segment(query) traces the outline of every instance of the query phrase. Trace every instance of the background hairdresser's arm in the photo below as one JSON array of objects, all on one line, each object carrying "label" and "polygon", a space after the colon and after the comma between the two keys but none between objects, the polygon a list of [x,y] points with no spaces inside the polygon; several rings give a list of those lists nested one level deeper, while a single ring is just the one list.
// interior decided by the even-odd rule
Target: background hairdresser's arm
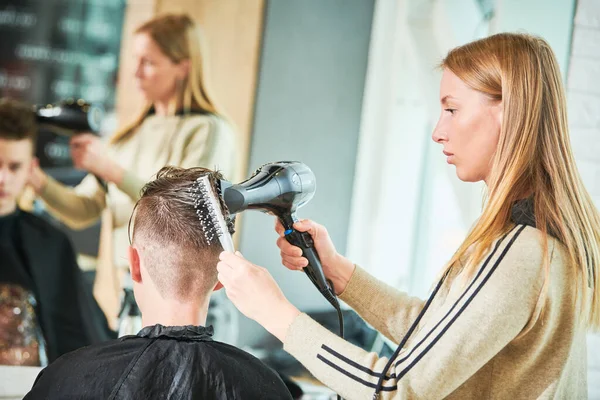
[{"label": "background hairdresser's arm", "polygon": [[[76,168],[85,170],[96,176],[105,182],[114,184],[118,188],[129,196],[134,203],[139,199],[141,190],[147,181],[139,177],[130,171],[124,168],[115,160],[102,140],[93,134],[81,134],[73,137],[70,142],[71,146],[71,152],[73,163]],[[133,156],[133,154],[122,154],[122,156]]]},{"label": "background hairdresser's arm", "polygon": [[93,175],[87,175],[80,184],[73,188],[66,186],[45,174],[37,165],[34,169],[30,182],[35,189],[39,196],[43,199],[51,213],[57,216],[67,225],[73,229],[82,229],[93,224],[100,216],[102,211],[106,205],[106,194]]}]

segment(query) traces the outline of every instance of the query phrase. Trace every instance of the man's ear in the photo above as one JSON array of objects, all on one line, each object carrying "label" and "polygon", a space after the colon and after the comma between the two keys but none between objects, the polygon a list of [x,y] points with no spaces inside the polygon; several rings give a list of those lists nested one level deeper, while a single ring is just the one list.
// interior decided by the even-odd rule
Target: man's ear
[{"label": "man's ear", "polygon": [[138,283],[142,283],[142,279],[140,267],[140,258],[138,250],[132,246],[128,246],[128,256],[129,260],[131,277],[134,282]]},{"label": "man's ear", "polygon": [[217,291],[223,288],[223,284],[222,286],[221,282],[218,281],[213,290],[213,291]]}]

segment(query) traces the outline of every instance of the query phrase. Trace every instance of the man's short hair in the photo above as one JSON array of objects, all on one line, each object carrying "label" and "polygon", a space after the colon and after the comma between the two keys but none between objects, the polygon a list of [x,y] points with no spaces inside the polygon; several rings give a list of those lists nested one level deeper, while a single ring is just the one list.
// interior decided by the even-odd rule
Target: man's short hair
[{"label": "man's short hair", "polygon": [[[190,168],[164,167],[158,173],[156,179],[146,184],[134,209],[132,243],[139,249],[142,260],[163,298],[171,298],[182,300],[207,294],[213,289],[217,282],[217,266],[219,254],[223,250],[218,238],[208,242],[194,204],[194,195],[190,189],[199,177],[207,176],[216,191],[218,180],[223,178],[220,173],[204,168]],[[229,215],[227,209],[219,195],[221,210],[227,222]],[[233,234],[233,225],[229,224],[228,230]]]},{"label": "man's short hair", "polygon": [[37,125],[35,115],[32,108],[18,101],[7,98],[0,98],[0,139],[11,140],[18,140],[29,139],[35,144],[37,137]]}]

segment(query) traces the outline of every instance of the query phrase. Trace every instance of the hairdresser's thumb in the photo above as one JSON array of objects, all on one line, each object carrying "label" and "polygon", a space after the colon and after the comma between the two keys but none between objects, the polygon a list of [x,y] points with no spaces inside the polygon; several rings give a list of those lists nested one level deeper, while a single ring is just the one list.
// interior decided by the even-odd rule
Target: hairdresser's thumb
[{"label": "hairdresser's thumb", "polygon": [[309,220],[302,220],[295,223],[294,226],[295,229],[301,232],[305,232],[310,231],[312,230],[310,229],[314,227],[311,221]]}]

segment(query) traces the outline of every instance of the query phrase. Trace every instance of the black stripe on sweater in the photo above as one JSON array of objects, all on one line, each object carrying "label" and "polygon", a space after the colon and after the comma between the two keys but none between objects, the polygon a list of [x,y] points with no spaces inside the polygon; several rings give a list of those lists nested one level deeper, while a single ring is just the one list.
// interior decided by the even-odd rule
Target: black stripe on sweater
[{"label": "black stripe on sweater", "polygon": [[[516,229],[516,227],[502,237],[496,244],[492,252],[488,257],[478,272],[476,276],[467,288],[457,300],[446,314],[427,334],[420,342],[415,345],[407,355],[399,360],[394,364],[394,368],[395,368],[410,357],[429,337],[450,315],[471,289],[475,284],[484,271],[503,241]],[[512,241],[508,245],[510,248]],[[395,374],[392,375],[395,377]],[[518,235],[519,233],[515,234]]]},{"label": "black stripe on sweater", "polygon": [[[360,383],[370,388],[376,388],[376,384],[366,381],[356,376],[340,367],[324,357],[318,353],[317,358],[326,364],[339,372]],[[388,387],[384,386],[381,390],[386,391],[393,391],[397,390],[397,384],[394,384],[394,386]]]},{"label": "black stripe on sweater", "polygon": [[[495,254],[501,244],[504,240],[512,231],[503,236],[496,244],[492,252],[488,257],[469,286],[465,290],[463,293],[448,312],[438,323],[435,327],[430,330],[423,340],[420,341],[411,351],[407,356],[396,363],[395,367],[411,355],[439,326],[450,314],[467,293],[477,281]],[[355,368],[372,376],[377,377],[381,377],[381,373],[372,370],[353,361],[327,346],[324,343],[321,348],[343,361]],[[395,379],[396,375],[395,372],[391,375],[386,375],[384,380]]]},{"label": "black stripe on sweater", "polygon": [[[399,380],[414,367],[441,338],[468,306],[490,278],[500,264],[503,259],[518,237],[527,226],[522,225],[503,250],[498,259],[475,291],[446,326],[419,355],[417,358],[398,375],[394,374],[385,377],[386,380],[398,378]],[[323,344],[322,348],[348,364],[372,376],[380,377],[382,373],[378,373],[351,360]],[[370,388],[375,388],[377,385],[364,380],[349,372],[318,354],[317,358],[329,366],[352,379]],[[397,389],[397,384],[391,387],[381,387],[385,391],[392,391]],[[496,245],[494,252],[500,246]],[[493,252],[488,258],[488,260],[493,256]]]},{"label": "black stripe on sweater", "polygon": [[457,313],[446,326],[426,348],[416,357],[414,361],[398,374],[398,379],[400,379],[413,368],[438,341],[457,319],[468,306],[493,274],[515,241],[526,227],[524,224],[519,229],[502,252],[490,271],[479,286]]}]

